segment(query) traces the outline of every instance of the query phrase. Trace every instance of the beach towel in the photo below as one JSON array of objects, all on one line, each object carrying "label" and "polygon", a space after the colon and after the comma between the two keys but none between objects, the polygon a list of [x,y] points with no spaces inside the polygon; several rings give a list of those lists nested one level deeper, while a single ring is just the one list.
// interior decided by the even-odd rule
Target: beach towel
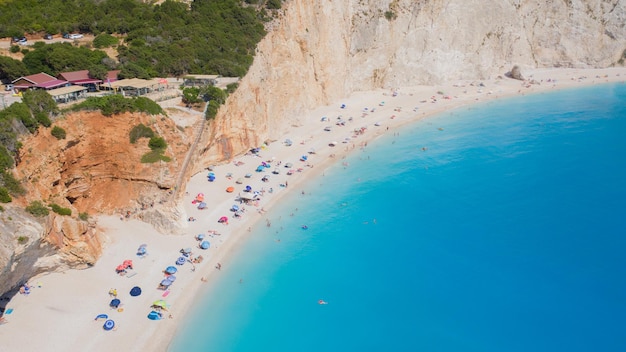
[{"label": "beach towel", "polygon": [[170,291],[168,290],[166,290],[162,295],[162,297],[167,297],[169,295]]},{"label": "beach towel", "polygon": [[10,309],[6,309],[4,312],[4,315],[10,315],[13,311],[14,309],[12,308],[8,308]]}]

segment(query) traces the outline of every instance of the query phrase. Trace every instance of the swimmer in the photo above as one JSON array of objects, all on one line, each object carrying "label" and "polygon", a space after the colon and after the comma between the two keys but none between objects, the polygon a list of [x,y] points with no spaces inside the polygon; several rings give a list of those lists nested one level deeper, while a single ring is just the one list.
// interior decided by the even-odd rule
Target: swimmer
[{"label": "swimmer", "polygon": [[329,303],[321,299],[318,301],[318,304],[323,305],[325,305]]}]

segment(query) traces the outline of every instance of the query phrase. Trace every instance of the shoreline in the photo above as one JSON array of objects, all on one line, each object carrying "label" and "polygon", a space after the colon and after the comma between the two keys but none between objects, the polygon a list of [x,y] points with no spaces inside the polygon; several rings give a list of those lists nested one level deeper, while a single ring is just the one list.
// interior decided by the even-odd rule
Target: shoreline
[{"label": "shoreline", "polygon": [[[366,147],[367,143],[387,133],[397,132],[403,126],[449,110],[497,99],[612,82],[626,82],[626,68],[603,69],[547,69],[529,70],[529,78],[542,83],[529,85],[509,78],[452,82],[436,86],[403,87],[396,90],[380,90],[356,93],[329,106],[321,107],[299,118],[297,127],[291,127],[289,133],[260,151],[259,156],[251,155],[238,156],[233,161],[214,167],[216,180],[207,182],[207,171],[196,174],[188,182],[179,206],[187,227],[184,236],[158,234],[151,226],[134,219],[121,221],[117,216],[99,216],[98,225],[108,236],[102,256],[93,268],[49,274],[31,279],[28,283],[34,287],[29,295],[15,295],[6,307],[15,309],[13,313],[5,316],[8,324],[0,326],[12,338],[2,343],[9,349],[27,348],[48,351],[73,350],[105,351],[109,349],[166,351],[187,312],[200,298],[203,288],[212,284],[219,273],[218,264],[227,266],[246,239],[253,235],[248,230],[273,215],[272,208],[289,192],[315,180],[331,165],[341,161],[344,156]],[[162,269],[173,264],[180,255],[179,249],[192,247],[193,256],[202,255],[205,259],[193,269],[189,263],[178,267],[177,279],[166,299],[156,287],[163,277]],[[232,219],[231,208],[239,191],[248,184],[255,190],[265,191],[257,206],[245,205],[246,210],[240,219]],[[152,301],[165,298],[171,307],[160,322],[146,319]],[[116,276],[114,268],[126,259],[134,260],[136,276]],[[116,320],[116,331],[103,331],[103,321],[94,322],[94,316],[104,312]],[[122,312],[110,309],[108,290],[116,288],[122,301]],[[195,236],[202,233],[211,243],[211,248],[205,251],[199,249]],[[208,207],[200,211],[192,202],[198,193],[204,193]],[[148,256],[140,260],[136,255],[137,246],[147,243]],[[144,292],[139,297],[130,297],[129,291],[132,286],[140,286]],[[262,161],[269,161],[273,166],[260,173],[254,171]],[[286,175],[285,163],[292,163],[295,171],[291,176]],[[46,339],[26,339],[34,330]],[[216,222],[222,216],[229,217],[229,226]],[[216,230],[220,235],[209,236],[208,230]],[[269,182],[261,182],[262,175],[269,175]],[[282,142],[290,138],[294,145],[288,146]],[[228,186],[236,187],[233,193],[225,192]],[[337,126],[339,114],[345,126]],[[358,134],[352,132],[363,127],[365,132]],[[195,217],[196,221],[186,222],[187,217]],[[308,156],[306,162],[298,160],[304,155]],[[242,178],[243,184],[235,183],[238,178]],[[247,173],[253,174],[251,178],[244,178]],[[271,172],[280,169],[279,176]],[[233,174],[231,179],[225,178],[228,173]],[[324,115],[329,121],[320,121]],[[334,148],[328,145],[337,142]],[[330,131],[323,130],[330,125]]]}]

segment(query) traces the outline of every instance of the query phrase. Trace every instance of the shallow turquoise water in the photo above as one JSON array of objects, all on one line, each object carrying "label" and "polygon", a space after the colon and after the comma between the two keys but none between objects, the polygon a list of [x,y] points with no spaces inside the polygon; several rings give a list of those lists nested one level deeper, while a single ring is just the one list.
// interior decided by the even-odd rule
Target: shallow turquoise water
[{"label": "shallow turquoise water", "polygon": [[[272,214],[272,228],[260,224],[233,262],[224,267],[217,284],[207,292],[188,321],[180,327],[170,351],[622,351],[626,350],[626,268],[624,256],[626,245],[626,84],[616,84],[509,99],[455,111],[403,128],[399,137],[390,133],[349,158],[347,168],[339,164],[305,189],[306,196],[293,191]],[[329,303],[318,305],[319,298]]]}]

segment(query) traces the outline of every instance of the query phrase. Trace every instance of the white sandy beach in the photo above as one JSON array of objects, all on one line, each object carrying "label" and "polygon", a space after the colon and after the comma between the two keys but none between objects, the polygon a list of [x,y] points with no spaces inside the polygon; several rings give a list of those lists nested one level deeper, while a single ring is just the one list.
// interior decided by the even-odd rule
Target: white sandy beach
[{"label": "white sandy beach", "polygon": [[[207,171],[194,176],[186,185],[186,193],[181,201],[187,217],[194,217],[196,221],[184,222],[188,225],[185,236],[161,234],[149,225],[134,219],[122,220],[118,217],[100,217],[97,224],[106,232],[107,240],[103,255],[93,268],[49,274],[30,280],[31,293],[27,295],[17,294],[7,305],[13,312],[4,316],[6,323],[0,326],[1,351],[164,351],[186,313],[193,305],[202,288],[212,284],[212,278],[220,274],[215,265],[228,266],[239,245],[254,233],[248,231],[254,224],[279,215],[272,213],[272,207],[287,191],[301,191],[301,185],[320,176],[327,167],[349,153],[358,152],[369,141],[383,134],[398,132],[401,126],[446,110],[498,98],[608,82],[626,82],[626,68],[606,69],[545,69],[522,72],[540,84],[531,84],[507,78],[495,80],[450,82],[440,86],[418,86],[357,93],[347,99],[338,99],[332,106],[321,107],[300,118],[299,125],[282,138],[261,150],[258,155],[244,155],[214,168],[215,182],[207,182]],[[180,255],[179,249],[192,247],[192,258],[202,254],[205,259],[194,268],[190,262],[178,267],[177,279],[171,287],[169,295],[165,298],[157,287],[164,277],[163,270],[174,263]],[[230,209],[246,184],[262,194],[257,205],[238,205],[246,210],[240,218],[234,218]],[[147,320],[151,303],[164,298],[170,306],[160,321]],[[134,275],[119,276],[114,269],[126,259],[134,260]],[[108,314],[117,324],[113,331],[103,330],[104,320],[93,320],[100,313]],[[122,311],[109,308],[110,297],[108,291],[113,288],[117,289]],[[202,233],[211,244],[211,249],[201,251],[194,237]],[[201,211],[192,202],[198,193],[204,193],[207,208]],[[140,244],[147,244],[148,256],[140,258],[135,254]],[[142,295],[132,298],[128,292],[135,286],[141,287]],[[273,166],[262,172],[254,171],[264,160]],[[216,222],[222,215],[229,218],[229,225]],[[232,194],[225,191],[230,185],[236,189]],[[287,139],[294,141],[291,147],[282,142]],[[269,176],[269,182],[260,181],[265,174]],[[309,157],[307,161],[299,160],[302,155]],[[286,163],[292,163],[294,167],[284,168]],[[212,235],[208,230],[214,230],[220,235]],[[337,125],[339,118],[344,122],[343,126]],[[279,176],[271,172],[280,169]],[[288,170],[294,170],[293,175],[287,175]],[[243,184],[235,183],[241,177]],[[362,135],[354,132],[363,129]],[[328,121],[320,121],[325,116]]]}]

